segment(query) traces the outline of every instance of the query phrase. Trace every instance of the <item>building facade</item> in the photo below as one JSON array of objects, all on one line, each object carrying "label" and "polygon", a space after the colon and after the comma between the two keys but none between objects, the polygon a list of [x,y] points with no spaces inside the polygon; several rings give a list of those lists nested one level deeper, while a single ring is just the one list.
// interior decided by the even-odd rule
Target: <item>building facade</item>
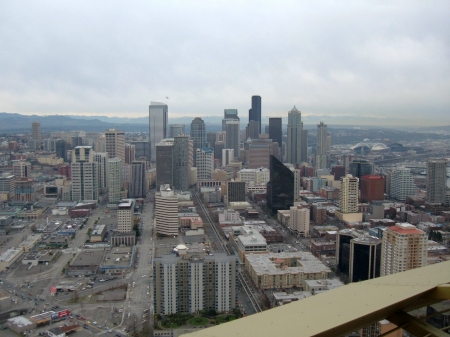
[{"label": "building facade", "polygon": [[323,169],[327,168],[328,162],[327,164],[328,154],[327,129],[327,125],[322,122],[320,122],[317,126],[317,135],[316,158],[316,169]]},{"label": "building facade", "polygon": [[124,199],[119,202],[117,212],[118,232],[122,233],[126,233],[131,232],[134,226],[134,215],[135,203],[135,199]]},{"label": "building facade", "polygon": [[108,159],[109,173],[109,180],[108,184],[109,188],[108,193],[110,203],[117,203],[121,200],[122,180],[122,162],[120,158],[117,157]]},{"label": "building facade", "polygon": [[106,151],[108,153],[108,157],[111,158],[118,157],[125,163],[125,132],[120,130],[113,129],[109,129],[104,132],[105,137]]},{"label": "building facade", "polygon": [[433,159],[429,158],[427,162],[427,202],[431,204],[445,204],[447,185],[447,162],[445,158],[439,159],[435,158]]},{"label": "building facade", "polygon": [[83,200],[98,200],[99,191],[98,186],[98,163],[94,161],[94,152],[91,146],[78,146],[73,150],[72,155],[71,174],[72,178],[72,200],[80,201]]},{"label": "building facade", "polygon": [[156,145],[164,139],[168,137],[168,107],[166,104],[157,102],[152,102],[149,106],[149,132],[150,154],[150,160],[155,162],[156,158]]},{"label": "building facade", "polygon": [[164,185],[160,187],[160,192],[157,192],[155,196],[155,223],[156,233],[167,236],[177,236],[178,234],[179,223],[178,220],[178,200],[173,191],[169,185]]},{"label": "building facade", "polygon": [[288,112],[287,138],[286,147],[287,152],[286,161],[287,163],[296,164],[300,164],[302,161],[302,136],[303,124],[301,120],[301,112],[294,106],[292,110]]}]

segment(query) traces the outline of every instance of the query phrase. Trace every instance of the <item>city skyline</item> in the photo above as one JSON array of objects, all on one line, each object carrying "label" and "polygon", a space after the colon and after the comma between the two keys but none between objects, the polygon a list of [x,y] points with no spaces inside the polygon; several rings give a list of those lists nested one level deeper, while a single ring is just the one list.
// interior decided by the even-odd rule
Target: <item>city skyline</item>
[{"label": "city skyline", "polygon": [[262,97],[262,117],[285,117],[289,108],[295,104],[304,116],[355,116],[362,125],[365,116],[380,118],[384,123],[392,116],[409,125],[435,125],[450,124],[449,110],[450,68],[447,63],[450,43],[445,31],[450,4],[442,0],[431,5],[422,2],[364,3],[343,4],[330,2],[317,4],[284,2],[280,5],[263,1],[257,8],[251,3],[236,3],[164,2],[140,3],[124,6],[114,2],[105,13],[103,6],[85,2],[66,4],[54,2],[21,6],[20,2],[3,5],[1,16],[4,28],[0,32],[5,52],[0,57],[3,67],[0,71],[3,81],[0,85],[1,111],[31,115],[90,115],[132,117],[146,117],[148,104],[152,99],[170,105],[171,117],[194,116],[220,116],[225,108],[236,108],[243,117],[250,108],[249,96],[258,95]]}]

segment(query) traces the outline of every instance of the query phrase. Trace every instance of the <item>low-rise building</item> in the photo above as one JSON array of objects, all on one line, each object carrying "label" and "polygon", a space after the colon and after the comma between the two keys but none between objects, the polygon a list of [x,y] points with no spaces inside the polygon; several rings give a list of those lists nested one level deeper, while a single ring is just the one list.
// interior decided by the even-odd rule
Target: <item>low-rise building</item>
[{"label": "low-rise building", "polygon": [[95,250],[92,249],[88,250],[81,250],[71,263],[66,267],[66,275],[68,276],[93,275],[97,273],[99,269],[100,264],[103,260],[104,254],[104,250]]},{"label": "low-rise building", "polygon": [[41,234],[34,234],[27,236],[26,239],[19,244],[19,248],[20,248],[25,252],[30,252],[38,243],[41,240],[42,236]]},{"label": "low-rise building", "polygon": [[2,254],[0,256],[0,271],[4,271],[7,270],[13,265],[22,257],[23,253],[24,253],[23,250],[24,249],[11,247]]},{"label": "low-rise building", "polygon": [[102,224],[98,225],[96,225],[91,233],[90,238],[90,242],[101,242],[103,241],[107,230],[106,225]]},{"label": "low-rise building", "polygon": [[235,241],[238,249],[239,258],[243,263],[245,260],[245,256],[248,254],[264,254],[268,252],[268,248],[266,240],[260,233],[251,226],[243,226],[239,227],[240,235],[238,235]]},{"label": "low-rise building", "polygon": [[136,232],[134,231],[129,232],[125,233],[114,231],[111,237],[111,247],[124,246],[134,246],[136,243]]},{"label": "low-rise building", "polygon": [[129,247],[115,247],[106,253],[104,258],[100,266],[100,272],[109,275],[123,275],[131,271],[133,266],[133,262],[135,258],[135,246],[131,246]]},{"label": "low-rise building", "polygon": [[245,268],[254,284],[261,289],[283,289],[295,287],[305,290],[307,280],[323,280],[329,278],[331,270],[323,264],[309,252],[282,252],[280,253],[252,254],[246,254]]}]

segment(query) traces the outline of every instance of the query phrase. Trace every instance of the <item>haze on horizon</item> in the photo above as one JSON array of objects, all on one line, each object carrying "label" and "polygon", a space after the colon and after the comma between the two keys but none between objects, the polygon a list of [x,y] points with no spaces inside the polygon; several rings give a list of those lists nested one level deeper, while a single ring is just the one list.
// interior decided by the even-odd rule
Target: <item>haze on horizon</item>
[{"label": "haze on horizon", "polygon": [[3,48],[0,54],[0,111],[25,114],[97,115],[127,117],[142,117],[147,115],[150,101],[160,101],[169,105],[169,117],[223,115],[223,108],[238,108],[240,116],[247,116],[252,94],[262,96],[262,115],[286,117],[293,104],[305,115],[356,116],[404,119],[406,125],[450,125],[450,1],[369,1],[365,2],[311,1],[261,1],[140,1],[129,3],[114,1],[62,1],[5,1],[0,4],[0,40]]}]

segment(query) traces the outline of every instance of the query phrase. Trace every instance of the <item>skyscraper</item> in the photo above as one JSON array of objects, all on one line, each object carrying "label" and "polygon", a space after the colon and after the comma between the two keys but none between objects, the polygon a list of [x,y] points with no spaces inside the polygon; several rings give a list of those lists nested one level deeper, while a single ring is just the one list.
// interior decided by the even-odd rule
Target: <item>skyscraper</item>
[{"label": "skyscraper", "polygon": [[172,138],[173,138],[179,135],[184,134],[185,134],[185,125],[183,124],[171,124],[170,127],[170,133],[169,137]]},{"label": "skyscraper", "polygon": [[282,118],[280,117],[271,117],[273,118],[269,118],[269,137],[273,142],[277,142],[279,147],[281,148],[282,144]]},{"label": "skyscraper", "polygon": [[15,160],[11,163],[13,163],[13,174],[16,178],[27,177],[31,177],[31,163],[23,160]]},{"label": "skyscraper", "polygon": [[56,139],[56,156],[63,159],[65,163],[66,161],[67,163],[67,152],[68,148],[67,143],[66,141],[62,139],[58,139],[57,141]]},{"label": "skyscraper", "polygon": [[174,137],[173,154],[173,189],[181,191],[187,191],[189,187],[189,175],[192,165],[193,167],[192,159],[190,157],[192,142],[189,141],[189,135],[179,135]]},{"label": "skyscraper", "polygon": [[125,163],[125,135],[124,131],[114,129],[110,129],[104,132],[105,135],[106,151],[108,153],[108,157],[111,158],[118,157]]},{"label": "skyscraper", "polygon": [[132,175],[132,180],[129,192],[129,196],[133,198],[145,198],[147,189],[146,172],[146,161],[135,161],[131,163]]},{"label": "skyscraper", "polygon": [[155,223],[156,231],[158,234],[170,236],[177,236],[178,234],[179,223],[178,220],[178,200],[173,191],[168,184],[166,184],[159,187],[160,192],[156,192],[155,199]]},{"label": "skyscraper", "polygon": [[94,152],[91,146],[78,146],[73,150],[72,155],[71,173],[72,177],[72,200],[78,201],[85,200],[98,200],[98,164],[94,160]]},{"label": "skyscraper", "polygon": [[293,207],[294,197],[295,181],[294,172],[292,171],[279,160],[275,156],[271,155],[270,158],[270,180],[267,184],[267,206],[274,214],[279,210],[288,210],[292,205]]},{"label": "skyscraper", "polygon": [[237,120],[226,121],[226,139],[225,148],[229,149],[233,149],[235,157],[239,157],[240,145],[240,122]]},{"label": "skyscraper", "polygon": [[261,131],[261,121],[262,123],[261,116],[261,97],[256,95],[253,95],[251,99],[251,108],[249,111],[249,121],[255,121],[259,122],[259,128],[258,132],[260,135]]},{"label": "skyscraper", "polygon": [[411,173],[409,168],[402,167],[398,167],[391,172],[390,179],[390,197],[401,201],[405,200],[407,196],[411,196],[415,195],[415,185],[414,178]]},{"label": "skyscraper", "polygon": [[385,178],[381,176],[377,175],[365,175],[360,178],[361,201],[370,203],[375,200],[381,201],[384,200]]},{"label": "skyscraper", "polygon": [[258,139],[260,132],[259,134],[260,125],[258,121],[251,120],[248,125],[246,129],[246,138],[254,139]]},{"label": "skyscraper", "polygon": [[445,204],[446,191],[447,187],[446,183],[447,177],[446,165],[447,165],[446,159],[430,158],[427,161],[427,202],[433,204]]},{"label": "skyscraper", "polygon": [[126,164],[130,164],[134,161],[136,160],[135,151],[135,145],[129,144],[125,144],[125,162]]},{"label": "skyscraper", "polygon": [[224,117],[222,120],[222,131],[225,131],[226,129],[226,122],[229,120],[240,120],[238,114],[238,110],[236,109],[224,109]]},{"label": "skyscraper", "polygon": [[122,162],[120,158],[117,157],[108,159],[109,173],[109,183],[108,181],[109,190],[108,188],[109,203],[117,203],[121,200],[122,178]]},{"label": "skyscraper", "polygon": [[31,138],[28,144],[29,144],[29,147],[34,150],[39,150],[41,147],[42,141],[41,128],[41,124],[38,122],[33,122],[32,125],[32,131]]},{"label": "skyscraper", "polygon": [[335,211],[336,218],[342,221],[347,221],[362,222],[362,213],[358,213],[358,201],[359,191],[358,187],[359,179],[349,174],[340,179],[341,185],[339,192],[339,211]]},{"label": "skyscraper", "polygon": [[205,124],[203,120],[199,117],[195,117],[193,121],[191,123],[190,136],[193,141],[194,151],[195,152],[197,148],[202,148],[206,147],[206,139]]},{"label": "skyscraper", "polygon": [[287,138],[287,157],[286,162],[293,164],[300,164],[302,161],[302,136],[303,124],[301,121],[301,112],[294,106],[291,111],[288,112]]},{"label": "skyscraper", "polygon": [[317,125],[317,136],[316,159],[316,169],[323,169],[327,168],[327,160],[328,150],[327,152],[328,147],[327,144],[328,144],[327,139],[327,125],[322,122],[319,122],[321,123]]},{"label": "skyscraper", "polygon": [[196,160],[197,174],[197,178],[198,180],[203,179],[211,179],[212,172],[214,171],[214,150],[210,148],[203,148],[201,149],[197,149],[196,152]]},{"label": "skyscraper", "polygon": [[154,162],[156,159],[156,145],[162,140],[168,137],[168,107],[166,104],[157,102],[151,102],[149,109],[149,131],[150,153],[150,160]]},{"label": "skyscraper", "polygon": [[369,175],[373,174],[373,166],[369,161],[361,159],[356,159],[351,162],[349,166],[349,173],[355,177],[360,179],[361,177],[365,175]]},{"label": "skyscraper", "polygon": [[428,238],[425,232],[408,223],[398,223],[394,226],[387,227],[383,234],[382,243],[381,266],[381,276],[384,276],[428,265],[427,264],[427,260]]},{"label": "skyscraper", "polygon": [[174,140],[170,138],[160,141],[156,146],[156,187],[157,191],[161,185],[167,184],[173,187],[174,180],[173,175],[173,154]]},{"label": "skyscraper", "polygon": [[94,152],[94,160],[97,164],[98,176],[97,174],[98,180],[98,184],[99,193],[101,194],[105,193],[108,188],[109,178],[108,154],[109,153],[103,152]]}]

